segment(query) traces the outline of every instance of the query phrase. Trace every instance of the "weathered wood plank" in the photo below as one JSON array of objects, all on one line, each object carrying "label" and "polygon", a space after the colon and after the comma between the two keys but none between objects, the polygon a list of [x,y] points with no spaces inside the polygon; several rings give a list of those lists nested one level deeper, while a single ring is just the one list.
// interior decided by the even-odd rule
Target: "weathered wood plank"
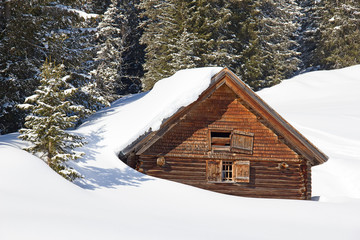
[{"label": "weathered wood plank", "polygon": [[[139,159],[142,167],[147,174],[223,193],[243,196],[258,197],[288,198],[301,199],[311,197],[311,180],[308,168],[301,167],[307,161],[284,142],[282,137],[267,126],[257,114],[239,101],[233,91],[224,85],[218,88],[196,105],[180,119],[173,118],[175,124],[170,124],[171,130],[167,132],[160,138],[152,142],[150,147],[143,151]],[[209,183],[206,179],[206,164],[207,160],[226,160],[233,161],[238,160],[250,162],[250,168],[249,183]],[[241,153],[230,152],[230,148],[226,151],[210,151],[212,145],[219,145],[223,146],[231,144],[229,138],[215,137],[211,138],[209,128],[230,131],[237,130],[253,134],[253,145],[248,147],[253,150]],[[165,165],[161,167],[157,166],[156,159],[160,155],[165,157]],[[286,169],[281,169],[281,164],[285,162]]]}]

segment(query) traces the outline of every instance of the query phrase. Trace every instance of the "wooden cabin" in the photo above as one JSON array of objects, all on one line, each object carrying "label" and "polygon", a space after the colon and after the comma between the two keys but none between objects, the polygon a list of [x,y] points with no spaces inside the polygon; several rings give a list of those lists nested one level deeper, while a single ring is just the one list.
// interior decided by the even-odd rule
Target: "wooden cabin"
[{"label": "wooden cabin", "polygon": [[149,175],[178,182],[221,193],[249,197],[296,199],[311,199],[311,167],[324,163],[329,158],[319,150],[269,106],[233,73],[225,68],[212,78],[210,86],[203,92],[195,102],[180,110],[162,124],[159,130],[147,133],[125,149],[122,153],[122,159],[135,169]]}]

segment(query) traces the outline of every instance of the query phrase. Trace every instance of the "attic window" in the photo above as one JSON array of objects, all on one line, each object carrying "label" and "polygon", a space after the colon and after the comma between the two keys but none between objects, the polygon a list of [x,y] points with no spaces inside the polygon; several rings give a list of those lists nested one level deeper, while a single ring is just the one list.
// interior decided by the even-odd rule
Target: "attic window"
[{"label": "attic window", "polygon": [[250,154],[252,154],[253,144],[253,138],[254,134],[237,130],[230,131],[228,130],[210,130],[209,137],[210,135],[209,142],[210,150],[214,152],[224,151],[231,152]]},{"label": "attic window", "polygon": [[231,131],[211,131],[210,135],[211,137],[211,149],[214,151],[230,151],[231,135]]}]

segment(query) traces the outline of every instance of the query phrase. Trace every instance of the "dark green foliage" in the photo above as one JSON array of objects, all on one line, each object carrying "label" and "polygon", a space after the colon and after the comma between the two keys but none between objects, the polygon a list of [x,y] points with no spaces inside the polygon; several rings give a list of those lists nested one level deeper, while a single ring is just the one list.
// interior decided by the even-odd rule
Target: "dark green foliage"
[{"label": "dark green foliage", "polygon": [[144,20],[143,25],[144,32],[141,39],[142,43],[146,45],[146,61],[144,65],[146,72],[143,81],[145,89],[151,89],[155,82],[163,78],[171,75],[180,69],[196,67],[213,66],[226,66],[235,65],[239,57],[238,50],[232,45],[238,43],[238,38],[234,33],[239,29],[233,28],[234,32],[228,31],[232,21],[232,14],[229,3],[225,1],[195,1],[185,0],[177,1],[173,0],[159,1],[149,1],[141,1],[140,7],[144,10],[143,16]]},{"label": "dark green foliage", "polygon": [[14,106],[24,100],[24,97],[29,95],[36,87],[38,80],[35,76],[38,72],[38,68],[41,64],[41,59],[46,57],[41,42],[41,36],[38,34],[41,30],[42,20],[32,13],[38,14],[39,10],[32,9],[30,4],[26,1],[12,1],[7,4],[9,15],[6,20],[6,25],[3,25],[3,29],[0,35],[0,96],[0,132],[1,134],[13,131],[17,129],[22,125],[19,119],[23,119],[23,114]]},{"label": "dark green foliage", "polygon": [[173,73],[171,68],[168,64],[170,58],[168,41],[173,41],[171,38],[174,33],[169,26],[169,25],[173,26],[174,20],[171,12],[175,10],[174,5],[168,1],[156,0],[152,1],[148,0],[143,0],[139,5],[143,12],[141,16],[144,20],[142,26],[144,31],[140,42],[146,46],[145,53],[146,51],[144,67],[145,73],[143,81],[143,86],[145,90],[151,89],[155,82],[165,77],[169,76]]},{"label": "dark green foliage", "polygon": [[299,34],[297,41],[299,44],[298,51],[301,52],[300,59],[301,60],[300,67],[301,71],[310,71],[318,69],[320,66],[320,61],[315,56],[318,45],[320,41],[320,31],[319,27],[321,16],[321,12],[317,11],[319,2],[311,0],[302,0],[298,1],[301,8],[302,16],[299,20],[300,28],[298,32]]},{"label": "dark green foliage", "polygon": [[360,55],[359,49],[360,45],[360,2],[356,0],[331,0],[327,1],[300,1],[305,16],[302,20],[302,27],[299,41],[300,45],[302,68],[304,70],[331,69],[344,67],[360,63],[359,57]]},{"label": "dark green foliage", "polygon": [[[24,113],[15,107],[18,103],[24,102],[25,97],[30,96],[39,83],[39,78],[40,68],[46,58],[51,57],[59,62],[63,62],[69,66],[68,69],[77,67],[84,55],[75,54],[75,51],[66,51],[65,43],[70,37],[60,32],[72,32],[72,27],[80,20],[76,13],[67,11],[61,8],[59,4],[70,1],[28,0],[30,1],[15,0],[7,1],[8,15],[5,19],[7,24],[2,25],[2,30],[0,34],[0,84],[1,88],[0,97],[0,134],[6,133],[17,130],[21,126]],[[78,1],[71,1],[73,4]]]},{"label": "dark green foliage", "polygon": [[[57,62],[64,63],[67,73],[71,75],[69,82],[80,89],[74,97],[74,101],[86,107],[83,117],[106,105],[106,101],[102,100],[94,89],[94,82],[89,73],[94,67],[93,59],[96,53],[96,43],[93,38],[97,23],[97,17],[83,17],[72,8],[89,9],[93,7],[87,0],[33,0],[29,1],[13,0],[6,5],[9,9],[9,17],[0,16],[6,20],[6,24],[1,25],[2,29],[0,35],[0,134],[16,131],[23,123],[24,114],[20,109],[16,108],[16,104],[22,103],[27,96],[31,95],[39,84],[40,67],[48,57]],[[0,4],[4,9],[5,5]]]},{"label": "dark green foliage", "polygon": [[259,77],[262,81],[261,87],[268,87],[277,84],[282,80],[291,76],[298,70],[300,60],[298,58],[299,53],[296,50],[297,46],[295,34],[299,26],[297,21],[300,14],[298,6],[293,0],[265,0],[259,2],[258,29],[258,33],[260,49],[259,54],[261,58],[262,67],[261,68],[262,75]]},{"label": "dark green foliage", "polygon": [[137,15],[137,9],[132,1],[124,1],[112,0],[110,5],[104,14],[97,31],[96,36],[100,46],[97,52],[96,59],[96,68],[92,73],[96,80],[99,91],[101,95],[111,102],[123,95],[130,93],[136,93],[140,91],[141,85],[140,77],[142,76],[143,50],[139,43],[140,33],[137,29],[139,22]]},{"label": "dark green foliage", "polygon": [[231,23],[229,26],[229,33],[236,36],[236,40],[232,45],[233,49],[239,57],[232,64],[228,65],[241,79],[254,89],[258,89],[262,86],[261,84],[262,70],[264,66],[263,61],[263,56],[260,55],[260,45],[258,21],[260,13],[259,11],[257,1],[245,0],[243,1],[230,1],[231,17]]},{"label": "dark green foliage", "polygon": [[360,63],[360,2],[357,0],[334,0],[332,1],[321,1],[318,6],[318,11],[321,11],[321,18],[319,26],[320,32],[320,40],[318,48],[316,51],[316,56],[320,63],[323,69],[329,69],[340,68]]},{"label": "dark green foliage", "polygon": [[[320,1],[306,0],[197,0],[104,0],[13,0],[0,2],[0,134],[15,131],[21,127],[25,115],[16,105],[23,102],[39,85],[40,68],[46,59],[50,58],[58,63],[63,63],[69,76],[68,81],[79,90],[71,98],[74,103],[85,107],[81,117],[83,118],[121,96],[130,93],[135,93],[141,90],[141,83],[146,90],[151,89],[155,82],[185,68],[212,66],[228,67],[255,90],[271,86],[300,72],[321,69],[330,69],[359,64],[360,46],[360,2],[356,0],[324,0]],[[98,13],[99,16],[83,17],[75,9]]]},{"label": "dark green foliage", "polygon": [[298,68],[299,61],[297,57],[295,35],[297,28],[296,18],[297,10],[297,4],[290,0],[277,2],[273,1],[231,1],[215,0],[207,1],[165,0],[149,1],[143,1],[140,5],[144,11],[144,33],[141,40],[146,46],[146,62],[144,66],[146,72],[143,81],[146,89],[150,89],[156,81],[169,76],[180,69],[192,67],[217,66],[228,67],[236,72],[247,83],[256,90],[265,87],[278,83],[281,79],[291,76]]},{"label": "dark green foliage", "polygon": [[27,98],[24,104],[19,104],[19,108],[26,110],[30,112],[25,121],[25,128],[21,129],[19,138],[30,142],[31,146],[24,149],[30,152],[36,154],[41,158],[54,170],[66,178],[71,181],[80,176],[73,170],[66,165],[67,160],[75,160],[83,154],[72,150],[83,145],[82,139],[83,138],[64,130],[74,127],[75,123],[78,119],[77,113],[83,110],[82,106],[75,105],[70,101],[70,97],[76,93],[77,89],[67,83],[67,76],[65,78],[64,65],[56,65],[50,62],[45,62],[41,70],[40,86],[35,90],[35,94]]}]

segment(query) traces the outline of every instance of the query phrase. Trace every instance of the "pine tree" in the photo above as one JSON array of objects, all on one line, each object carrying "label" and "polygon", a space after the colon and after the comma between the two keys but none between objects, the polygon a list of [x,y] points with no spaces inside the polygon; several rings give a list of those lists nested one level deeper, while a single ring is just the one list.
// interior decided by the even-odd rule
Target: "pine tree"
[{"label": "pine tree", "polygon": [[67,161],[79,158],[83,153],[74,151],[74,149],[83,145],[82,137],[64,130],[74,127],[75,123],[78,119],[77,112],[83,110],[82,106],[72,104],[68,99],[78,90],[67,83],[68,76],[65,76],[64,65],[56,65],[50,62],[45,62],[41,70],[40,86],[35,90],[35,94],[27,98],[24,104],[17,105],[21,108],[30,111],[30,114],[26,117],[25,128],[21,129],[19,138],[33,143],[30,147],[24,149],[30,152],[36,154],[41,158],[54,170],[67,179],[71,181],[80,176],[77,172],[68,166]]},{"label": "pine tree", "polygon": [[227,32],[230,22],[231,13],[226,2],[217,0],[209,1],[174,0],[156,1],[141,1],[140,7],[144,10],[143,16],[145,20],[143,24],[144,33],[141,39],[142,43],[146,45],[146,61],[144,65],[146,72],[143,81],[146,89],[150,89],[156,81],[169,76],[181,69],[194,67],[215,66],[227,66],[235,62],[235,58],[239,57],[231,45],[238,40],[232,34]]},{"label": "pine tree", "polygon": [[259,8],[260,12],[259,17],[259,34],[260,54],[263,59],[262,80],[264,80],[262,87],[267,87],[279,83],[281,80],[291,76],[297,71],[300,61],[298,57],[299,53],[297,51],[296,34],[299,26],[297,19],[300,15],[300,9],[295,1],[291,0],[282,0],[278,1],[268,0],[260,1]]},{"label": "pine tree", "polygon": [[300,58],[301,61],[299,66],[300,68],[300,72],[307,71],[311,71],[319,69],[320,65],[320,61],[316,57],[316,49],[318,48],[320,40],[320,31],[319,26],[321,17],[321,13],[318,8],[319,2],[311,0],[298,0],[298,3],[301,8],[302,15],[299,21],[300,27],[299,32],[299,36],[297,40],[298,44],[298,51],[301,53]]},{"label": "pine tree", "polygon": [[231,24],[228,29],[228,34],[235,36],[234,40],[231,45],[233,49],[232,51],[235,55],[232,63],[229,67],[245,82],[252,88],[256,90],[262,87],[262,83],[261,79],[263,76],[264,62],[264,58],[261,53],[260,49],[259,32],[259,15],[258,2],[251,0],[245,0],[241,1],[230,1],[231,18],[230,19]]},{"label": "pine tree", "polygon": [[336,1],[321,1],[318,6],[318,11],[321,12],[321,18],[319,26],[320,28],[320,39],[318,47],[316,51],[316,56],[319,60],[322,69],[327,69],[340,68],[360,63],[360,2],[356,0],[338,0]]},{"label": "pine tree", "polygon": [[97,68],[92,73],[96,78],[98,87],[102,95],[110,102],[120,97],[120,95],[131,93],[137,93],[140,89],[140,84],[139,75],[141,71],[136,70],[142,65],[136,63],[137,59],[133,57],[135,52],[135,47],[139,47],[138,44],[139,39],[136,39],[137,33],[134,29],[138,23],[134,17],[136,9],[132,1],[124,1],[112,0],[111,4],[104,14],[103,18],[98,27],[97,38],[101,45],[97,53],[96,62],[97,60]]},{"label": "pine tree", "polygon": [[[53,1],[47,0],[31,0],[27,1],[17,0],[6,1],[7,14],[5,19],[6,24],[0,24],[3,29],[0,34],[0,134],[15,131],[20,128],[23,122],[24,114],[16,105],[23,102],[25,98],[31,94],[39,84],[39,79],[40,69],[46,58],[50,57],[58,62],[63,62],[66,66],[66,70],[73,75],[86,73],[86,65],[89,61],[93,51],[89,44],[88,40],[89,32],[85,29],[88,29],[90,20],[86,23],[72,7],[80,6],[85,0],[74,0],[76,1],[62,0]],[[80,77],[72,77],[76,86],[84,83],[76,84],[75,83]],[[71,7],[66,5],[71,3]]]},{"label": "pine tree", "polygon": [[145,72],[143,80],[143,88],[147,90],[151,89],[155,82],[161,79],[169,76],[173,74],[173,70],[169,64],[171,58],[169,55],[169,41],[174,42],[172,34],[174,34],[172,27],[176,24],[173,17],[174,16],[175,6],[170,0],[144,0],[138,5],[143,11],[141,15],[144,20],[142,24],[143,32],[140,41],[146,46],[145,51],[145,59],[144,68]]},{"label": "pine tree", "polygon": [[194,13],[194,19],[193,23],[190,22],[193,34],[197,37],[197,42],[195,42],[196,56],[200,58],[197,62],[197,66],[214,66],[231,67],[236,62],[239,57],[238,50],[234,46],[239,40],[235,29],[231,29],[233,23],[232,21],[234,17],[234,9],[229,1],[214,0],[210,1],[197,1]]},{"label": "pine tree", "polygon": [[196,67],[196,61],[200,59],[196,54],[195,44],[198,40],[196,34],[192,31],[194,26],[192,24],[192,15],[193,5],[192,1],[181,0],[183,1],[173,1],[169,6],[171,11],[168,13],[169,17],[169,21],[171,28],[172,33],[168,41],[168,53],[164,53],[169,55],[168,64],[171,71],[169,72],[172,74],[179,70],[184,69],[192,68]]},{"label": "pine tree", "polygon": [[38,84],[38,79],[35,75],[38,73],[42,58],[47,57],[41,42],[41,30],[42,20],[34,12],[38,9],[34,6],[31,6],[31,1],[6,1],[7,13],[6,22],[3,26],[4,28],[0,34],[0,134],[16,131],[21,125],[24,115],[20,110],[16,108],[16,104],[20,103],[24,101],[24,96],[29,96]]}]

